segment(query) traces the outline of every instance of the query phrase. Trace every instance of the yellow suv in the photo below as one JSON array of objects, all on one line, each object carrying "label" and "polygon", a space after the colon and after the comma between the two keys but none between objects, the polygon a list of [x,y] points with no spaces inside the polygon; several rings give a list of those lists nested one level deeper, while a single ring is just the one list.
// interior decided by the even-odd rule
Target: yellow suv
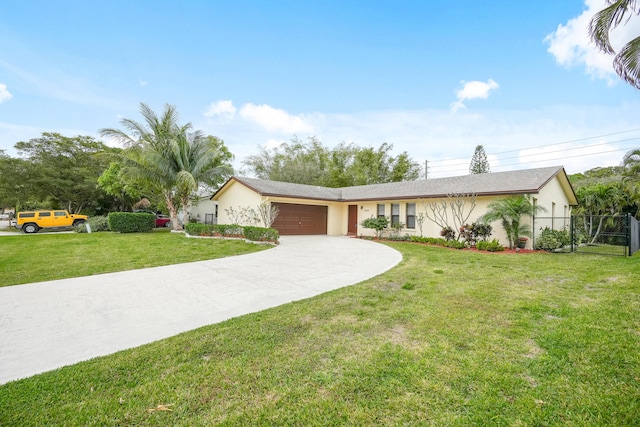
[{"label": "yellow suv", "polygon": [[35,233],[42,229],[52,229],[70,227],[83,223],[89,218],[85,215],[70,214],[65,210],[49,210],[47,211],[31,211],[19,212],[16,218],[16,227],[27,233]]}]

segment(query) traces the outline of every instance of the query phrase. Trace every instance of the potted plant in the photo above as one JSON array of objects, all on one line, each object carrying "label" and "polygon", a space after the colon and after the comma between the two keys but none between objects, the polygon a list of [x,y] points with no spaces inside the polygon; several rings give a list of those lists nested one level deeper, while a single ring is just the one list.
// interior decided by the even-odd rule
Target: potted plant
[{"label": "potted plant", "polygon": [[528,239],[528,237],[524,236],[519,236],[518,239],[517,248],[522,249],[524,249],[526,246]]}]

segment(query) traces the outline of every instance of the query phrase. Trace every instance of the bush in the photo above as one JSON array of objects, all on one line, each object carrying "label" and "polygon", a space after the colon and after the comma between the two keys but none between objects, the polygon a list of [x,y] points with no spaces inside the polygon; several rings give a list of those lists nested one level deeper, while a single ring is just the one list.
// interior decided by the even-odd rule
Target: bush
[{"label": "bush", "polygon": [[456,233],[453,229],[452,227],[448,226],[447,227],[443,227],[440,233],[441,236],[445,239],[449,241],[454,240],[456,237]]},{"label": "bush", "polygon": [[75,231],[78,233],[87,233],[87,225],[89,225],[92,232],[102,232],[110,230],[109,225],[108,218],[105,216],[94,216],[96,217],[91,217],[84,223],[80,224],[75,227]]},{"label": "bush", "polygon": [[213,235],[213,226],[204,224],[196,223],[187,223],[184,228],[187,234],[194,236],[209,236]]},{"label": "bush", "polygon": [[278,242],[279,238],[279,234],[277,230],[272,228],[267,228],[248,226],[243,227],[235,224],[222,224],[208,225],[196,223],[190,223],[185,226],[186,233],[193,236],[214,236],[238,238],[244,238],[253,241],[261,241]]},{"label": "bush", "polygon": [[112,212],[108,214],[108,225],[110,230],[121,233],[140,232],[151,232],[155,226],[155,215],[148,213],[116,212]]},{"label": "bush", "polygon": [[235,224],[217,224],[213,225],[213,235],[219,235],[225,237],[244,237],[243,227],[239,225]]},{"label": "bush", "polygon": [[277,230],[272,228],[255,227],[251,226],[243,226],[244,232],[244,237],[249,240],[254,241],[264,241],[277,242],[279,238],[279,234]]},{"label": "bush", "polygon": [[551,252],[552,251],[559,249],[570,244],[570,236],[568,230],[555,230],[545,227],[538,238],[536,238],[535,244],[535,248]]},{"label": "bush", "polygon": [[483,250],[493,252],[500,251],[504,251],[504,246],[501,245],[498,240],[494,239],[490,241],[478,241],[476,244],[476,249],[481,250]]},{"label": "bush", "polygon": [[464,243],[456,240],[447,240],[443,238],[424,237],[418,236],[412,236],[408,239],[412,242],[432,244],[446,247],[458,249],[462,249],[465,247]]},{"label": "bush", "polygon": [[385,217],[371,217],[366,219],[361,222],[362,227],[372,229],[376,231],[376,238],[380,238],[383,230],[389,226],[389,219]]},{"label": "bush", "polygon": [[460,235],[464,240],[468,246],[475,246],[477,241],[481,240],[486,241],[490,235],[492,231],[491,225],[487,224],[474,222],[470,225],[466,224],[460,227]]}]

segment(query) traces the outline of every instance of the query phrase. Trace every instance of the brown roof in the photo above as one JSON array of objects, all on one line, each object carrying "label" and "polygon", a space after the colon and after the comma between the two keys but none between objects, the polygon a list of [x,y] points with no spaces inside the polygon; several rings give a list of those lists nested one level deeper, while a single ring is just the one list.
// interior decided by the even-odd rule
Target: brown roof
[{"label": "brown roof", "polygon": [[563,167],[562,166],[492,173],[468,175],[453,177],[358,186],[339,188],[331,188],[251,178],[233,177],[218,190],[211,198],[215,198],[227,185],[231,180],[235,180],[264,196],[297,198],[333,201],[358,201],[426,198],[446,197],[450,193],[474,193],[479,196],[484,195],[535,194],[559,173],[562,184],[571,193],[569,198],[573,205],[576,199]]}]

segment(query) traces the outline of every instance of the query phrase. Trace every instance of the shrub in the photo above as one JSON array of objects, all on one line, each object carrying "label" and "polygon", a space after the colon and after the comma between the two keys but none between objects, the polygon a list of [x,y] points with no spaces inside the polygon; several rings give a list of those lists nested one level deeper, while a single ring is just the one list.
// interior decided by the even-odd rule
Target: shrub
[{"label": "shrub", "polygon": [[243,227],[244,231],[244,237],[249,240],[256,241],[264,241],[277,242],[279,238],[279,234],[277,230],[272,228],[268,228],[249,226]]},{"label": "shrub", "polygon": [[476,249],[481,250],[483,250],[493,252],[500,251],[504,251],[504,246],[501,245],[498,240],[494,239],[490,241],[482,240],[484,241],[478,241],[476,244]]},{"label": "shrub", "polygon": [[110,230],[109,225],[108,218],[105,216],[94,216],[96,217],[91,217],[84,223],[80,224],[75,227],[75,231],[79,233],[87,233],[87,225],[89,225],[92,232],[101,232]]},{"label": "shrub", "polygon": [[213,233],[225,237],[244,237],[243,227],[239,225],[235,224],[214,224],[213,227]]},{"label": "shrub", "polygon": [[373,217],[365,219],[360,224],[365,228],[372,229],[376,231],[376,238],[380,238],[383,230],[389,226],[389,219],[385,217]]},{"label": "shrub", "polygon": [[185,230],[187,234],[194,236],[209,236],[213,235],[213,226],[204,224],[196,223],[189,223],[185,225]]},{"label": "shrub", "polygon": [[139,232],[151,232],[155,226],[155,215],[148,213],[115,212],[114,212],[108,213],[108,226],[113,231],[122,233]]},{"label": "shrub", "polygon": [[456,237],[456,233],[453,229],[452,227],[448,226],[444,227],[443,227],[440,233],[441,236],[445,239],[451,241],[449,240],[454,240]]},{"label": "shrub", "polygon": [[466,224],[460,227],[460,237],[462,237],[468,246],[475,246],[477,241],[482,240],[486,241],[492,231],[491,225],[480,223],[475,222],[471,224]]},{"label": "shrub", "polygon": [[552,251],[559,249],[570,244],[570,236],[568,230],[555,230],[545,227],[538,238],[536,238],[535,244],[535,248],[551,252]]},{"label": "shrub", "polygon": [[432,244],[447,247],[459,249],[463,249],[465,247],[464,243],[454,240],[447,240],[443,238],[439,238],[416,236],[412,236],[408,239],[412,242]]},{"label": "shrub", "polygon": [[272,228],[266,228],[250,226],[243,227],[235,224],[222,224],[208,225],[196,223],[190,223],[185,226],[186,233],[193,236],[214,236],[238,238],[244,238],[253,241],[261,241],[278,242],[279,238],[279,234],[277,230]]}]

